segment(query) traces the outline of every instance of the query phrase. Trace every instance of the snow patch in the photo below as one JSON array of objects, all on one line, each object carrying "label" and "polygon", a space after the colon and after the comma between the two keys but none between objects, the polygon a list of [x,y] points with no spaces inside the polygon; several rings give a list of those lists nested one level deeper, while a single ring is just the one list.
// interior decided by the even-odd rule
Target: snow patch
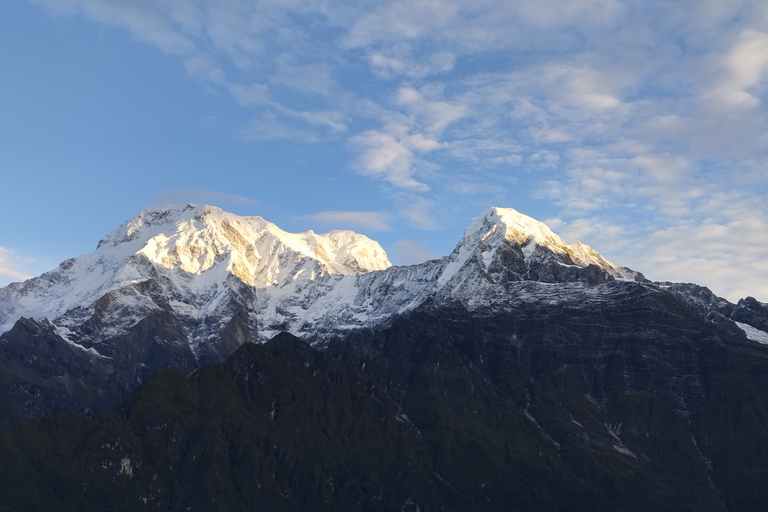
[{"label": "snow patch", "polygon": [[522,246],[522,250],[524,258],[526,261],[530,259],[534,252],[537,246],[535,239],[529,236],[528,242]]},{"label": "snow patch", "polygon": [[735,322],[738,327],[743,331],[749,340],[754,341],[758,343],[768,345],[768,332],[763,331],[756,328],[750,325],[743,323],[739,322]]},{"label": "snow patch", "polygon": [[635,454],[624,446],[614,445],[611,446],[618,452],[633,458],[636,458]]},{"label": "snow patch", "polygon": [[110,358],[102,355],[96,350],[93,347],[87,348],[72,340],[69,338],[74,334],[67,327],[54,325],[54,332],[69,345],[99,358],[110,359]]}]

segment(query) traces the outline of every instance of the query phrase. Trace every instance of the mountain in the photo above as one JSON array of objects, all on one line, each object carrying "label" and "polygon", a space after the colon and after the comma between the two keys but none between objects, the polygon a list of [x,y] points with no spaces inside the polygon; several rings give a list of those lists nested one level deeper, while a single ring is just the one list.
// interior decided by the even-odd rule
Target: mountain
[{"label": "mountain", "polygon": [[426,304],[438,307],[459,303],[473,314],[484,315],[546,305],[609,301],[633,286],[664,293],[695,309],[702,318],[755,341],[766,341],[768,308],[754,299],[734,305],[697,286],[649,282],[640,273],[612,264],[581,242],[567,245],[545,225],[512,209],[491,208],[470,224],[453,252],[444,258],[406,267],[392,267],[378,243],[349,231],[289,234],[258,217],[240,217],[210,206],[184,206],[148,209],[106,235],[93,253],[64,261],[59,267],[34,279],[0,288],[0,389],[5,397],[0,424],[8,426],[19,420],[65,409],[92,415],[115,403],[160,368],[175,368],[188,374],[198,367],[220,362],[245,342],[264,342],[285,330],[319,347],[357,332],[373,333],[385,328],[398,318]]},{"label": "mountain", "polygon": [[380,246],[366,237],[347,231],[335,231],[322,235],[312,233],[289,234],[258,217],[239,217],[214,207],[186,205],[181,207],[147,209],[103,238],[93,253],[68,260],[52,271],[23,283],[14,283],[0,291],[0,332],[8,330],[19,317],[43,317],[53,321],[60,336],[98,355],[110,356],[107,340],[125,334],[142,319],[158,311],[166,311],[182,322],[193,355],[198,356],[208,348],[207,343],[234,314],[230,301],[242,302],[252,289],[281,289],[296,282],[313,281],[324,282],[332,275],[352,275],[388,268],[390,264]]},{"label": "mountain", "polygon": [[318,344],[356,329],[376,329],[431,298],[462,296],[472,301],[480,288],[487,289],[495,255],[482,255],[507,240],[521,239],[527,253],[511,278],[524,279],[530,271],[539,272],[548,254],[546,243],[556,248],[558,264],[543,279],[579,273],[558,263],[575,264],[570,254],[583,266],[594,260],[612,272],[615,268],[581,246],[568,247],[543,225],[537,226],[538,238],[525,239],[524,230],[539,223],[510,210],[492,209],[470,227],[455,252],[445,259],[410,267],[391,267],[381,246],[365,237],[348,231],[289,234],[258,217],[240,217],[209,206],[186,206],[148,209],[106,235],[93,253],[71,259],[41,276],[0,289],[0,373],[0,388],[8,397],[2,424],[59,410],[76,410],[90,415],[115,402],[157,370],[171,366],[187,373],[203,365],[219,362],[244,342],[264,342],[281,331],[290,331]]},{"label": "mountain", "polygon": [[0,375],[0,388],[8,397],[1,423],[7,425],[19,419],[58,410],[75,410],[89,414],[114,403],[159,368],[173,367],[186,372],[223,359],[244,342],[267,339],[259,334],[261,291],[269,289],[272,296],[303,282],[325,283],[333,276],[352,275],[390,267],[382,247],[365,237],[348,231],[335,231],[322,235],[311,233],[289,234],[258,217],[238,217],[211,206],[188,206],[148,209],[103,237],[95,252],[65,261],[59,267],[36,278],[0,289]]},{"label": "mountain", "polygon": [[391,266],[377,243],[350,232],[288,234],[257,217],[237,217],[212,207],[188,205],[146,210],[102,239],[94,253],[69,260],[42,276],[0,290],[0,422],[10,429],[0,435],[1,511],[40,509],[286,510],[676,510],[750,511],[764,508],[768,492],[768,305],[749,297],[733,304],[694,284],[651,282],[638,272],[613,264],[582,243],[566,244],[543,224],[510,209],[491,208],[469,225],[453,252],[443,258],[407,267]]}]

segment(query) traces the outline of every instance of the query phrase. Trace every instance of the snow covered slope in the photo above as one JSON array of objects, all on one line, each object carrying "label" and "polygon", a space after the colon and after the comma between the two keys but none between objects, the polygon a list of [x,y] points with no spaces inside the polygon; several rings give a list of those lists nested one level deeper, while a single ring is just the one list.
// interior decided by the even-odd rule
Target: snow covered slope
[{"label": "snow covered slope", "polygon": [[[240,217],[210,206],[185,206],[147,209],[103,238],[94,252],[63,262],[58,268],[23,283],[14,283],[0,290],[0,333],[8,331],[19,317],[42,317],[53,321],[64,337],[91,346],[124,332],[153,310],[169,309],[185,320],[193,347],[199,340],[194,339],[196,325],[215,316],[219,324],[230,316],[227,308],[235,289],[250,288],[283,287],[295,281],[325,280],[332,275],[356,274],[388,268],[390,264],[379,244],[362,235],[347,231],[333,231],[322,235],[309,232],[297,234],[287,233],[258,217]],[[98,322],[91,321],[88,330],[82,325],[98,316]]]}]

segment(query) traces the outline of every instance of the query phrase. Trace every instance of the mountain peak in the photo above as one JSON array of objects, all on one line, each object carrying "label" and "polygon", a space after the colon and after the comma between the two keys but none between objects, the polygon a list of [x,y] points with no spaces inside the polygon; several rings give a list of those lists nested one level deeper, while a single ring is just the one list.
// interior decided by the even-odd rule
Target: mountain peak
[{"label": "mountain peak", "polygon": [[133,255],[142,255],[152,262],[169,269],[176,267],[192,274],[200,273],[223,261],[227,262],[227,270],[249,285],[259,287],[284,284],[286,279],[294,279],[303,273],[312,277],[322,274],[355,274],[388,268],[390,264],[384,251],[378,243],[362,235],[349,231],[333,231],[319,235],[310,230],[303,233],[289,233],[257,216],[240,216],[226,212],[215,206],[187,204],[180,206],[153,207],[143,210],[136,216],[105,236],[99,244],[99,248],[124,246],[125,251]]},{"label": "mountain peak", "polygon": [[[160,282],[174,301],[183,296],[194,302],[206,296],[216,305],[223,296],[224,284],[231,275],[253,288],[282,287],[290,283],[327,278],[331,275],[355,275],[391,267],[385,252],[377,242],[351,231],[288,233],[259,217],[238,216],[213,206],[188,204],[184,205],[147,208],[102,238],[95,251],[63,262],[58,268],[25,282],[12,285],[5,290],[10,306],[0,311],[0,332],[11,325],[17,314],[53,319],[79,306],[90,307],[100,298],[114,292],[133,294],[141,282]],[[150,309],[157,307],[150,301],[140,298]]]},{"label": "mountain peak", "polygon": [[[578,241],[568,245],[545,224],[511,208],[492,207],[488,209],[468,226],[462,239],[448,259],[446,267],[440,279],[444,284],[462,267],[468,262],[477,262],[488,277],[495,280],[499,273],[507,276],[516,275],[515,279],[537,279],[557,280],[563,278],[559,270],[542,274],[541,266],[546,265],[578,267],[584,268],[594,264],[615,279],[629,280],[644,279],[642,275],[625,267],[619,267],[604,258],[590,247]],[[500,253],[506,253],[510,248],[519,255],[519,262],[513,265]],[[503,246],[507,248],[498,253]]]},{"label": "mountain peak", "polygon": [[476,247],[481,243],[485,248],[496,247],[505,242],[518,246],[522,249],[523,254],[527,258],[539,247],[546,248],[551,252],[571,258],[576,265],[583,266],[593,263],[603,266],[603,264],[613,265],[589,247],[578,241],[571,245],[567,244],[545,224],[535,219],[510,208],[493,207],[488,209],[468,226],[458,247]]},{"label": "mountain peak", "polygon": [[567,246],[560,237],[551,231],[547,225],[533,218],[523,214],[511,208],[492,207],[488,209],[467,228],[465,234],[480,234],[483,238],[497,231],[497,236],[502,235],[508,241],[513,241],[522,246],[532,240],[540,245],[544,245],[553,249]]}]

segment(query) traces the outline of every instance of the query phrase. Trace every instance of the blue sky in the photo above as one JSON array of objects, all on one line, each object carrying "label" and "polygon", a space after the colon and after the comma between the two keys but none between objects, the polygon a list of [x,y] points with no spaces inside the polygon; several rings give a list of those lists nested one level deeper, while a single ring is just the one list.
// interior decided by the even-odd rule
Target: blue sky
[{"label": "blue sky", "polygon": [[190,202],[214,204],[237,214],[262,216],[288,231],[353,229],[379,241],[396,264],[411,263],[452,251],[469,221],[491,205],[511,207],[546,222],[569,243],[579,238],[612,261],[642,271],[651,279],[696,282],[733,301],[748,294],[768,303],[768,3],[754,1],[495,0],[342,2],[331,0],[4,0],[0,5],[0,236],[0,285],[48,270],[66,258],[92,251],[101,236],[149,205]]}]

